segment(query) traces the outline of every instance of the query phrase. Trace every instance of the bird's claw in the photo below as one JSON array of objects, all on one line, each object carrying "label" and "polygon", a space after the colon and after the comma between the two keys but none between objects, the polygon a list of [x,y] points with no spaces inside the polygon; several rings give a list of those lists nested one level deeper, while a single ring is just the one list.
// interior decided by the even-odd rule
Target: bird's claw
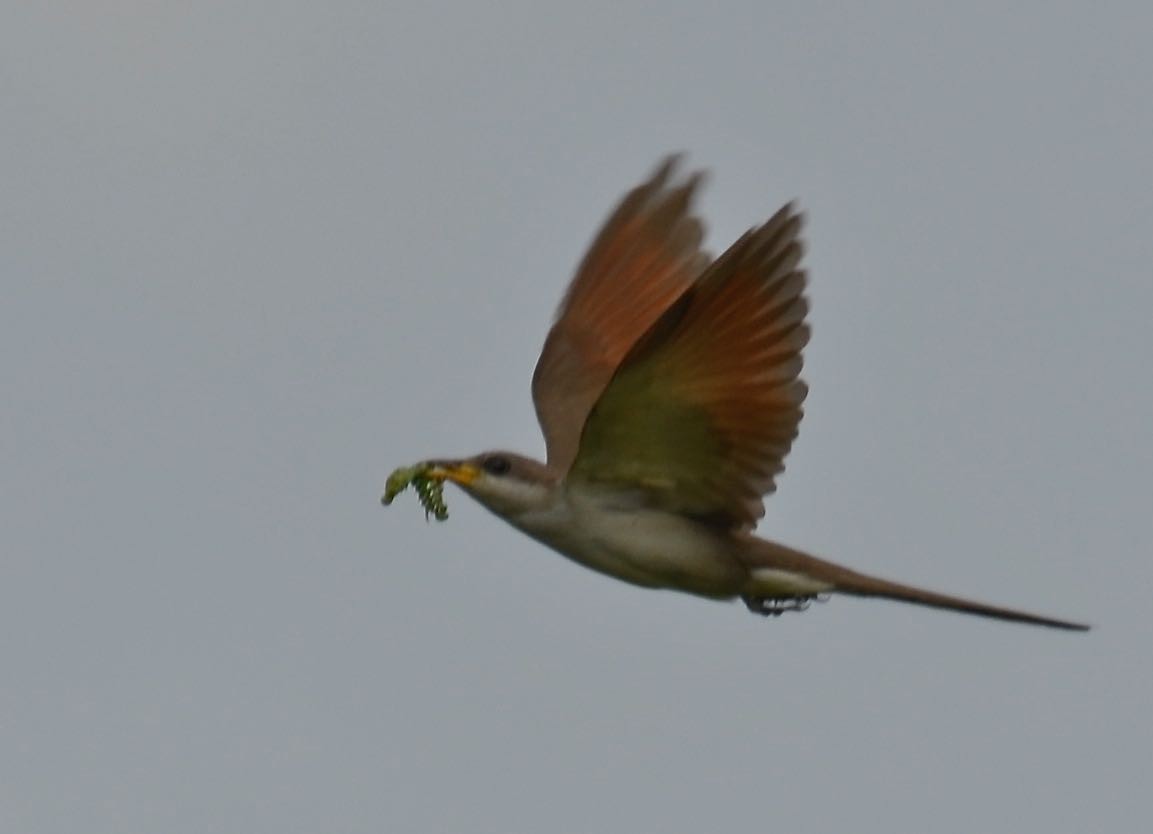
[{"label": "bird's claw", "polygon": [[742,598],[747,607],[751,612],[768,617],[776,617],[787,611],[794,611],[798,612],[806,610],[817,595],[782,597],[769,597],[743,596]]}]

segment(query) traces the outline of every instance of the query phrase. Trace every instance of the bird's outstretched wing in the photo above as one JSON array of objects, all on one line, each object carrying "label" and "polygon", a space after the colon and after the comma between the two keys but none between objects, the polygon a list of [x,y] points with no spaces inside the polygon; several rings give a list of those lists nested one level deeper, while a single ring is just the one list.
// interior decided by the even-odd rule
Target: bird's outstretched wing
[{"label": "bird's outstretched wing", "polygon": [[675,183],[678,157],[668,157],[648,180],[627,194],[603,226],[587,252],[559,308],[557,318],[547,338],[533,376],[532,390],[535,407],[546,441],[549,468],[563,474],[572,463],[587,416],[630,348],[701,274],[711,258],[700,250],[704,227],[691,213],[692,201],[702,178],[699,173]]},{"label": "bird's outstretched wing", "polygon": [[762,496],[775,488],[774,480],[797,433],[807,388],[798,377],[810,331],[804,321],[809,306],[803,294],[806,278],[802,268],[801,217],[790,203],[763,225],[748,232],[706,270],[697,283],[681,296],[630,351],[589,415],[568,479],[639,490],[649,504],[737,529],[750,529],[763,514]]}]

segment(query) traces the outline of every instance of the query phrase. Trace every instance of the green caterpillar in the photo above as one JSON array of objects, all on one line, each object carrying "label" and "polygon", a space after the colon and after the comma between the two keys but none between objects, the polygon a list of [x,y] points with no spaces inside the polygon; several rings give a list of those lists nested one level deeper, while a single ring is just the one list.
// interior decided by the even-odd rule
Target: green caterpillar
[{"label": "green caterpillar", "polygon": [[421,504],[425,511],[426,517],[433,516],[439,521],[448,519],[448,510],[443,494],[443,479],[428,477],[427,473],[433,468],[429,464],[421,463],[410,467],[402,467],[395,470],[387,479],[385,492],[382,498],[382,504],[388,505],[411,484],[414,489]]}]

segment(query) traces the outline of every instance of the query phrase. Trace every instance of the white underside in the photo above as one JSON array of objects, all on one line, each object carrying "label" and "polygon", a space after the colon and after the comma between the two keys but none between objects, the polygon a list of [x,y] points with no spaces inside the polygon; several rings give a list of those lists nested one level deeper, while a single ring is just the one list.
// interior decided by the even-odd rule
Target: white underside
[{"label": "white underside", "polygon": [[835,588],[831,583],[813,578],[806,575],[784,570],[760,567],[754,567],[749,574],[754,590],[753,595],[774,596],[813,596],[831,591]]},{"label": "white underside", "polygon": [[729,537],[692,520],[667,512],[633,506],[614,505],[603,495],[570,487],[562,491],[548,508],[525,512],[509,519],[516,527],[562,554],[591,569],[637,585],[675,589],[710,597],[814,595],[831,589],[830,584],[788,571],[745,565]]}]

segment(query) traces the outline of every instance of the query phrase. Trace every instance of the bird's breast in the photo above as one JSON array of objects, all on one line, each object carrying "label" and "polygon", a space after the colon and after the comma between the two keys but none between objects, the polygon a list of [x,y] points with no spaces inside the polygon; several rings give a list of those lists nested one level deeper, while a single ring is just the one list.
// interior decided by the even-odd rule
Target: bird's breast
[{"label": "bird's breast", "polygon": [[731,597],[740,593],[748,576],[746,568],[735,557],[729,537],[694,520],[668,512],[621,503],[604,494],[569,487],[548,510],[528,513],[511,521],[523,531],[562,554],[591,569],[637,585],[675,589],[712,597]]}]

